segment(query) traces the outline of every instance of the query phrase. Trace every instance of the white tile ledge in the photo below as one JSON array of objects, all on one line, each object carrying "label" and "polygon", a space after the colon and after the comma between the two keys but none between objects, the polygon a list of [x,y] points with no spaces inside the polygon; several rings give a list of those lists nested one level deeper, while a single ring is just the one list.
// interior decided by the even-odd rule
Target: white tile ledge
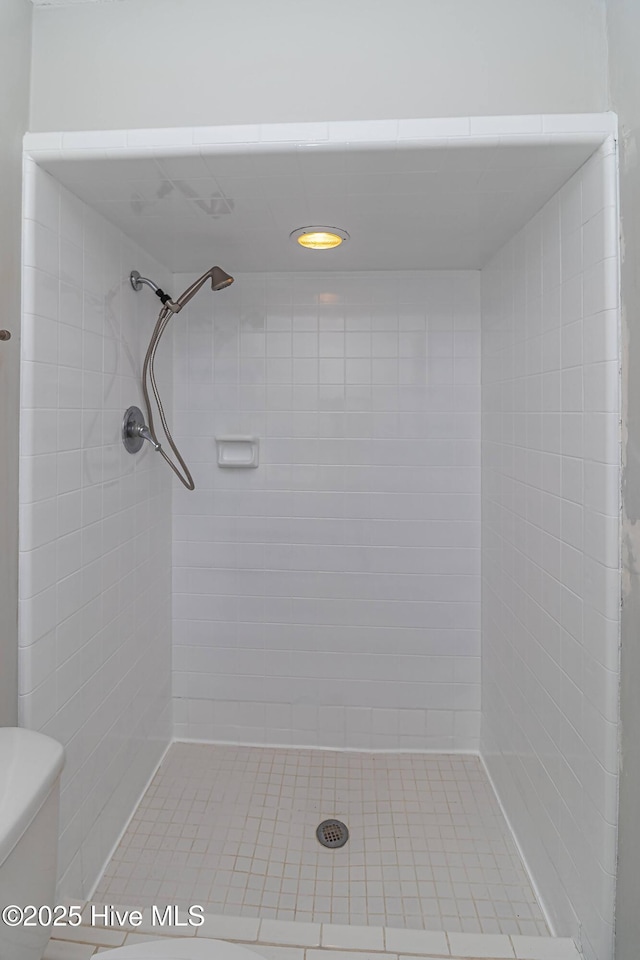
[{"label": "white tile ledge", "polygon": [[[193,935],[242,943],[294,947],[307,951],[307,960],[319,960],[310,953],[330,951],[336,960],[340,960],[338,952],[353,954],[353,960],[365,960],[365,955],[377,955],[382,960],[408,960],[419,956],[423,960],[531,960],[582,960],[573,939],[499,934],[475,934],[405,928],[327,924],[206,914],[202,926],[185,931],[174,928],[152,928],[147,922],[140,927],[126,927],[127,933],[177,937]],[[105,944],[103,927],[82,926],[73,939],[101,946]],[[52,942],[65,940],[62,929]]]},{"label": "white tile ledge", "polygon": [[299,946],[316,947],[321,944],[321,931],[324,926],[319,923],[308,922],[282,921],[271,919],[265,919],[261,921],[258,937],[258,942]]},{"label": "white tile ledge", "polygon": [[137,158],[168,150],[174,155],[208,154],[231,148],[235,151],[253,151],[281,145],[322,144],[335,147],[348,143],[376,144],[402,147],[410,143],[449,140],[504,143],[511,141],[533,143],[587,138],[596,144],[617,131],[617,116],[611,112],[590,114],[498,116],[487,117],[422,118],[378,121],[364,120],[199,127],[90,131],[46,132],[27,132],[22,143],[26,154],[42,160],[65,159],[103,159],[107,156]]},{"label": "white tile ledge", "polygon": [[458,957],[488,958],[492,960],[499,958],[506,960],[515,957],[514,947],[509,936],[504,934],[448,933],[450,955]]},{"label": "white tile ledge", "polygon": [[388,951],[403,954],[442,954],[447,955],[449,949],[445,931],[433,931],[412,929],[390,928],[385,928],[385,946]]},{"label": "white tile ledge", "polygon": [[322,929],[321,943],[323,947],[338,948],[373,951],[384,951],[385,943],[384,928],[380,926],[341,925],[323,923]]},{"label": "white tile ledge", "polygon": [[511,939],[514,947],[517,960],[580,960],[580,954],[573,940],[569,938],[556,938],[516,935],[512,935]]}]

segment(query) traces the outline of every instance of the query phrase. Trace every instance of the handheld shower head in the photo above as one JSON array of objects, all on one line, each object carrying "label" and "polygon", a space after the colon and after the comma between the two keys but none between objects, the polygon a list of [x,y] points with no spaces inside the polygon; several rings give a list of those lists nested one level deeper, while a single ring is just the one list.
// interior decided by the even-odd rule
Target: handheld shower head
[{"label": "handheld shower head", "polygon": [[[152,442],[155,448],[167,462],[176,475],[187,489],[193,490],[195,485],[189,469],[172,438],[156,382],[154,366],[155,356],[160,340],[173,315],[179,312],[195,295],[209,278],[211,282],[212,291],[219,291],[232,284],[235,279],[218,266],[214,266],[185,290],[175,301],[152,281],[140,275],[139,271],[131,271],[129,279],[132,287],[137,292],[141,290],[143,285],[149,286],[161,301],[163,306],[159,314],[144,360],[142,376],[142,389],[147,410],[148,434],[143,436]],[[153,393],[166,439],[178,462],[179,466],[167,454],[157,439],[154,426],[149,393],[149,383]],[[137,430],[138,436],[143,435]]]},{"label": "handheld shower head", "polygon": [[210,270],[212,290],[217,291],[221,290],[229,286],[234,282],[234,278],[228,274],[218,266],[215,266]]},{"label": "handheld shower head", "polygon": [[229,275],[218,266],[214,266],[186,289],[176,300],[175,303],[166,304],[171,308],[174,313],[178,312],[191,300],[204,284],[207,279],[211,279],[212,290],[217,291],[223,289],[234,282],[234,278]]}]

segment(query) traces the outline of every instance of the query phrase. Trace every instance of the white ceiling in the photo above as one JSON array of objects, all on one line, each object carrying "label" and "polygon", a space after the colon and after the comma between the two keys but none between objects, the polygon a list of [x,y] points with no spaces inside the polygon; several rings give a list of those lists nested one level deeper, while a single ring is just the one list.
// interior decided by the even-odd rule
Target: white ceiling
[{"label": "white ceiling", "polygon": [[[531,145],[464,144],[449,140],[424,145],[298,144],[189,157],[153,155],[143,159],[50,159],[39,161],[52,175],[108,218],[174,272],[203,271],[219,260],[232,272],[266,271],[479,268],[538,210],[594,151],[593,143]],[[292,230],[312,224],[336,226],[348,231],[352,239],[336,250],[313,253],[288,240]]]}]

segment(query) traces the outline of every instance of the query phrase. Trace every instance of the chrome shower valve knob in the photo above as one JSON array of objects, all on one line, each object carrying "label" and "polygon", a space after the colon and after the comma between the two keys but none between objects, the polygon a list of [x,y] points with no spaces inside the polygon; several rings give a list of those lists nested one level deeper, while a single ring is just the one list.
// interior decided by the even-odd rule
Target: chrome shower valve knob
[{"label": "chrome shower valve knob", "polygon": [[142,447],[145,439],[149,442],[156,451],[160,451],[161,446],[154,438],[146,424],[141,410],[136,406],[131,406],[126,411],[124,415],[122,427],[122,438],[124,446],[129,453],[137,453]]}]

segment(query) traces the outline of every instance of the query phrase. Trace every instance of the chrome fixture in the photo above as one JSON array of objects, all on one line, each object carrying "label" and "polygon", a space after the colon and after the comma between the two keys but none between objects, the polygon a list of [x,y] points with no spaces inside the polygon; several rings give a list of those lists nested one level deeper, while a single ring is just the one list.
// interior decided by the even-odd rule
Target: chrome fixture
[{"label": "chrome fixture", "polygon": [[122,439],[125,447],[129,453],[137,453],[143,445],[144,440],[147,440],[154,448],[157,452],[161,449],[161,445],[154,439],[145,423],[144,416],[141,410],[136,406],[131,406],[126,411],[124,415],[122,427]]},{"label": "chrome fixture", "polygon": [[[179,313],[210,278],[212,291],[219,291],[231,285],[235,279],[218,266],[214,266],[188,287],[175,301],[151,280],[141,276],[138,271],[131,271],[129,278],[132,288],[138,293],[144,285],[148,285],[163,303],[145,355],[142,377],[142,388],[147,414],[148,428],[144,423],[144,419],[140,411],[141,423],[135,419],[130,429],[135,432],[127,438],[134,443],[139,443],[136,449],[140,449],[145,438],[152,443],[156,451],[160,453],[186,488],[192,491],[195,487],[192,476],[173,439],[168,424],[156,381],[154,365],[155,355],[161,338],[173,315]],[[158,440],[154,425],[148,384],[150,384],[166,439],[178,462],[179,466],[166,454]],[[127,442],[124,436],[125,431],[123,423],[123,441]],[[138,408],[129,408],[128,413]]]},{"label": "chrome fixture", "polygon": [[306,249],[316,251],[320,251],[334,249],[339,246],[345,241],[349,240],[350,236],[348,232],[341,228],[327,226],[315,225],[301,228],[294,230],[290,235],[290,239]]},{"label": "chrome fixture", "polygon": [[142,277],[138,271],[132,270],[130,274],[130,282],[134,290],[137,292],[141,291],[143,285],[147,285],[159,296],[163,303],[165,302],[165,296],[170,301],[170,297],[163,292],[154,282],[147,278]]},{"label": "chrome fixture", "polygon": [[136,293],[141,290],[143,285],[149,286],[165,306],[174,313],[178,313],[186,305],[205,283],[207,279],[211,279],[211,287],[213,291],[219,291],[232,284],[235,279],[218,266],[214,266],[184,291],[182,295],[175,301],[151,280],[141,276],[139,272],[135,270],[131,271],[130,282]]},{"label": "chrome fixture", "polygon": [[345,845],[349,838],[349,832],[345,823],[335,819],[329,819],[321,822],[316,829],[316,836],[321,845],[330,848],[339,848]]}]

